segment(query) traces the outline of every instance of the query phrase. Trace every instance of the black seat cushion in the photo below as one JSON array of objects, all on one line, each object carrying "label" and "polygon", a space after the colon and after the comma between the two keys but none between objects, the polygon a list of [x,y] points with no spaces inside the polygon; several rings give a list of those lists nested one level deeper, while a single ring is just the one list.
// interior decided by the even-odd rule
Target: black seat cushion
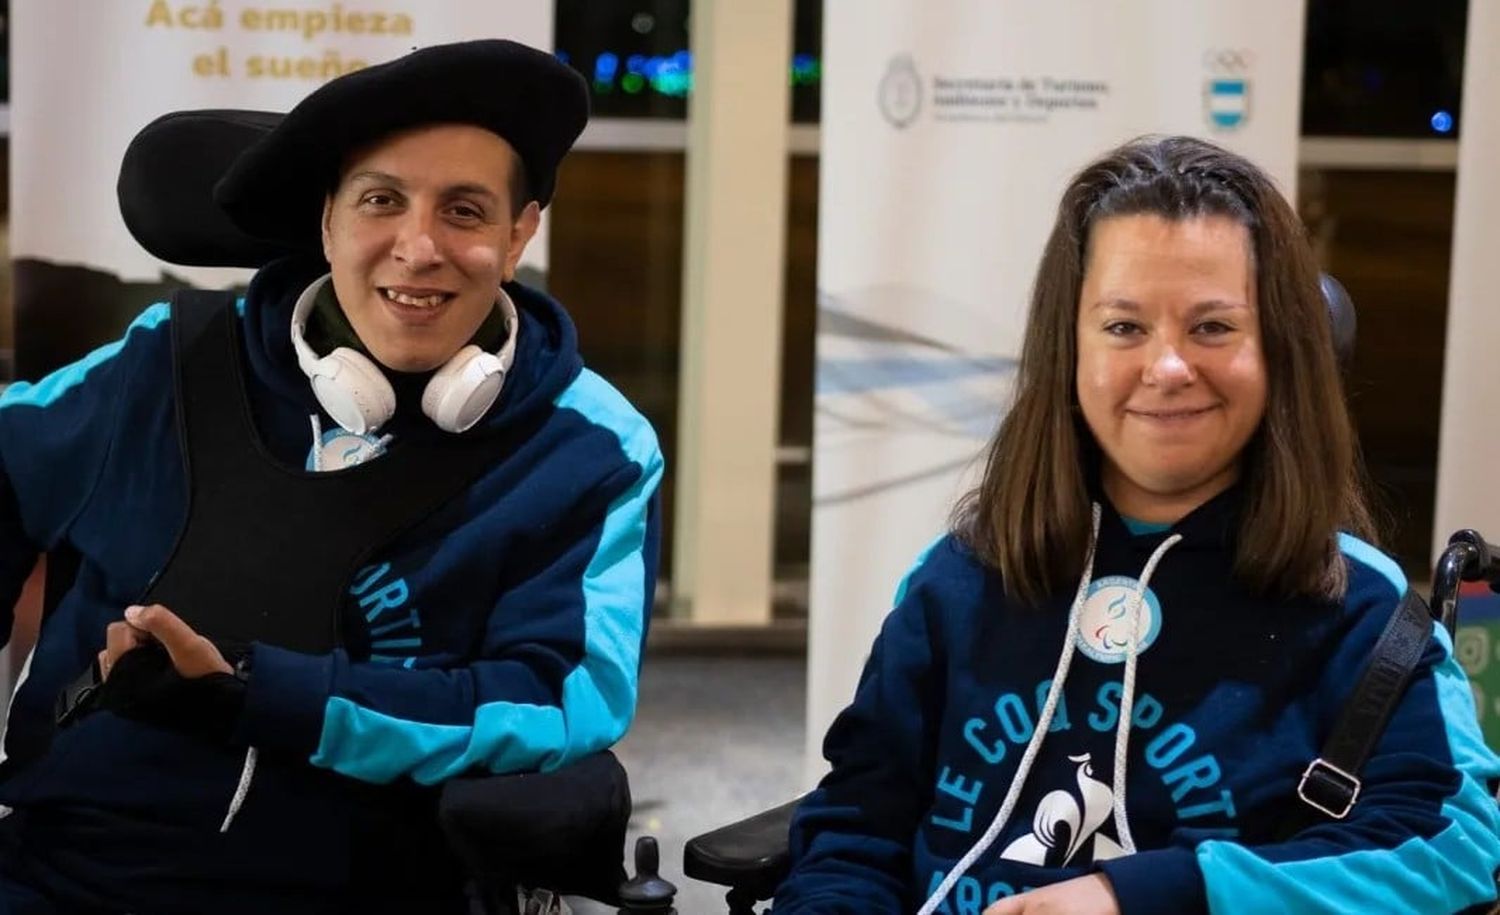
[{"label": "black seat cushion", "polygon": [[623,853],[631,805],[627,775],[611,752],[605,751],[553,772],[461,777],[444,784],[439,805],[439,821],[451,845],[475,877],[491,888],[501,889],[516,884],[618,904],[619,887],[625,877]]}]

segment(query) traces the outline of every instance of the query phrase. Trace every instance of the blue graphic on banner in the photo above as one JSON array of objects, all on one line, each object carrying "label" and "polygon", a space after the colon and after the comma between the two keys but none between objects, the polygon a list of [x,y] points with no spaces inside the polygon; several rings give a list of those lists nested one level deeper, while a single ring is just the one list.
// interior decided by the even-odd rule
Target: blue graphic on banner
[{"label": "blue graphic on banner", "polygon": [[1207,92],[1207,103],[1209,119],[1215,127],[1228,130],[1240,127],[1248,117],[1249,111],[1250,90],[1248,81],[1244,79],[1213,79],[1209,81]]}]

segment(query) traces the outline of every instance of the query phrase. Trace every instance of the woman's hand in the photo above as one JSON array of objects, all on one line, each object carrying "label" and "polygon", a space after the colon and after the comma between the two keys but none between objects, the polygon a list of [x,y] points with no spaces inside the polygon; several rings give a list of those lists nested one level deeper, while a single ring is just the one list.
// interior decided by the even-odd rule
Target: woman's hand
[{"label": "woman's hand", "polygon": [[984,910],[983,915],[1121,915],[1111,884],[1103,874],[1092,874],[1087,876],[1071,879],[1001,900]]}]

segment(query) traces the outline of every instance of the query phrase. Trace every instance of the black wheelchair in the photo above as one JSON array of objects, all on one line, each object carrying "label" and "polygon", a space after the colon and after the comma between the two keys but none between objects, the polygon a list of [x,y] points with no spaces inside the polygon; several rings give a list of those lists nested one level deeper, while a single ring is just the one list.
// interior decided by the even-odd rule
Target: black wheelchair
[{"label": "black wheelchair", "polygon": [[[613,906],[625,915],[674,912],[675,887],[658,876],[659,853],[654,837],[639,837],[634,851],[635,877],[629,876],[624,865],[626,832],[632,806],[627,775],[615,756],[607,750],[550,773],[480,774],[453,779],[442,787],[436,812],[445,840],[466,871],[466,893],[472,915],[551,915],[550,898],[582,897]],[[227,110],[177,113],[154,121],[135,137],[123,159],[117,190],[125,224],[148,253],[177,265],[256,268],[288,252],[240,233],[212,202],[212,188],[234,157],[280,119],[272,113]],[[48,552],[42,594],[42,616],[45,620],[72,585],[80,564],[77,556],[64,548]]]},{"label": "black wheelchair", "polygon": [[[790,821],[801,798],[693,838],[684,848],[684,873],[691,878],[727,887],[727,901],[730,915],[755,915],[755,904],[771,898],[789,870],[790,862],[788,842]],[[1456,630],[1460,585],[1467,582],[1484,582],[1500,593],[1500,547],[1489,543],[1473,529],[1456,532],[1436,564],[1430,596],[1432,616],[1454,636]]]},{"label": "black wheelchair", "polygon": [[[690,839],[684,850],[683,872],[689,878],[726,887],[729,915],[755,915],[755,905],[772,897],[789,870],[789,825],[800,798]],[[1459,588],[1463,582],[1486,582],[1500,593],[1500,548],[1488,543],[1477,531],[1465,530],[1454,533],[1436,565],[1429,606],[1435,619],[1453,635],[1456,629]],[[1333,345],[1340,364],[1346,365],[1352,357],[1356,332],[1355,308],[1341,283],[1324,273],[1319,282],[1329,308]]]},{"label": "black wheelchair", "polygon": [[[466,868],[473,915],[547,915],[538,902],[518,903],[517,888],[596,900],[629,915],[674,912],[675,887],[658,876],[659,853],[654,838],[642,836],[634,849],[636,876],[628,877],[623,859],[631,802],[627,774],[612,753],[604,752],[554,772],[460,777],[442,787],[437,814],[449,846]],[[232,159],[280,117],[269,113],[225,110],[176,113],[160,119],[140,132],[123,159],[118,191],[122,214],[131,232],[147,251],[170,264],[258,268],[285,251],[240,233],[212,203],[211,189]],[[798,799],[691,839],[684,848],[684,873],[690,878],[726,887],[730,915],[754,915],[756,904],[771,897],[789,869],[789,824]],[[1471,530],[1456,533],[1436,566],[1431,599],[1434,615],[1451,632],[1455,629],[1459,584],[1484,580],[1500,591],[1500,550]],[[1340,358],[1351,352],[1355,328],[1352,304],[1336,280],[1322,278]],[[43,600],[44,617],[72,584],[77,558],[59,550],[49,554]]]}]

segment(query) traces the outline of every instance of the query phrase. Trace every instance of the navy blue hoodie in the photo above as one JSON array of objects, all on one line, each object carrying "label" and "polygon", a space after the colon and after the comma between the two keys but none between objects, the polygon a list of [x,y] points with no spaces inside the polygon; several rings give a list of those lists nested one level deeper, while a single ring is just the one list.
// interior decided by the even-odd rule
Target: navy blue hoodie
[{"label": "navy blue hoodie", "polygon": [[[998,899],[1094,871],[1108,875],[1123,913],[1449,913],[1492,900],[1500,850],[1500,815],[1491,793],[1500,762],[1481,742],[1470,690],[1441,626],[1364,772],[1363,791],[1347,819],[1322,821],[1280,842],[1277,829],[1296,808],[1297,778],[1319,749],[1408,582],[1390,559],[1357,538],[1339,537],[1349,583],[1343,602],[1259,599],[1235,583],[1232,571],[1239,488],[1232,488],[1165,531],[1137,533],[1105,505],[1093,565],[1060,701],[1003,830],[935,910],[950,915],[977,915]],[[776,914],[915,912],[994,820],[1040,719],[1068,631],[1072,593],[1028,607],[1005,595],[999,576],[951,535],[930,547],[905,580],[863,672],[853,702],[830,728],[824,749],[833,769],[797,811],[792,829],[793,869],[776,898]],[[1136,676],[1123,774],[1115,769],[1130,611],[1148,560],[1164,548],[1140,602]],[[1131,855],[1116,811],[1121,787]]]},{"label": "navy blue hoodie", "polygon": [[[0,786],[0,802],[15,809],[28,879],[76,902],[158,912],[202,910],[204,894],[220,894],[213,911],[323,911],[361,893],[374,900],[432,891],[432,787],[460,773],[550,770],[615,743],[633,718],[641,647],[654,589],[659,535],[657,489],[664,468],[656,437],[646,421],[607,383],[581,366],[573,326],[557,303],[525,287],[509,286],[521,317],[515,365],[485,427],[528,421],[536,431],[454,500],[402,536],[356,576],[340,608],[342,648],[316,656],[255,644],[238,736],[261,752],[251,787],[228,832],[219,832],[242,772],[245,751],[100,711],[59,733],[47,753]],[[146,310],[119,340],[34,384],[14,384],[0,399],[0,603],[7,615],[37,552],[65,543],[83,556],[78,581],[44,625],[9,708],[5,748],[29,745],[50,728],[54,698],[103,648],[105,628],[140,596],[169,553],[185,512],[185,481],[175,422],[168,306]],[[332,429],[295,362],[288,331],[293,300],[326,265],[289,259],[258,272],[241,307],[246,374],[253,416],[271,459],[296,469],[307,467],[312,441],[310,414]],[[399,448],[404,437],[442,434],[406,400],[386,428]],[[287,531],[286,549],[318,532]],[[224,895],[223,886],[249,887],[250,896]]]}]

